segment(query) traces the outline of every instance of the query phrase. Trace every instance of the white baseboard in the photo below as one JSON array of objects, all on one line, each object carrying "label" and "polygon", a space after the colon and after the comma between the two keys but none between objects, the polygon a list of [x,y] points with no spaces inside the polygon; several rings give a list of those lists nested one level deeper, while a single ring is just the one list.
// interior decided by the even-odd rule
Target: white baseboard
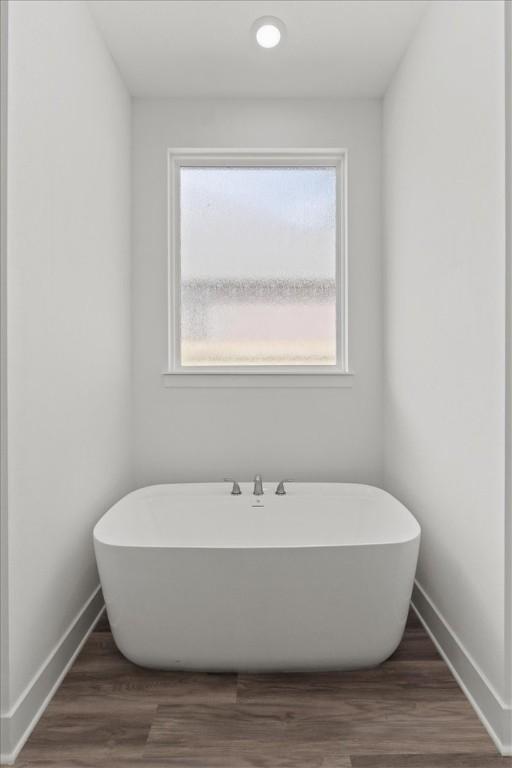
[{"label": "white baseboard", "polygon": [[500,753],[504,756],[512,755],[512,707],[504,702],[442,615],[420,584],[416,582],[413,590],[412,605],[420,620],[492,739]]},{"label": "white baseboard", "polygon": [[21,695],[8,712],[0,716],[0,737],[1,743],[0,764],[12,765],[81,649],[104,609],[104,603],[101,588],[98,586],[79,612],[55,647],[43,663]]}]

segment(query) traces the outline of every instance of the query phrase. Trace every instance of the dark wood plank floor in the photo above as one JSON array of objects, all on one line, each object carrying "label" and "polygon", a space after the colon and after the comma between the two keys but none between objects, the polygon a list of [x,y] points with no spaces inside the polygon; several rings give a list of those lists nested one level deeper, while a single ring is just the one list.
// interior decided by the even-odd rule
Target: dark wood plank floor
[{"label": "dark wood plank floor", "polygon": [[56,768],[152,768],[246,768],[250,767],[337,768],[512,768],[512,758],[499,758],[493,744],[416,617],[411,613],[402,644],[391,659],[375,669],[341,673],[250,675],[228,675],[161,672],[141,669],[126,661],[116,649],[106,619],[97,626],[17,760],[16,766]]}]

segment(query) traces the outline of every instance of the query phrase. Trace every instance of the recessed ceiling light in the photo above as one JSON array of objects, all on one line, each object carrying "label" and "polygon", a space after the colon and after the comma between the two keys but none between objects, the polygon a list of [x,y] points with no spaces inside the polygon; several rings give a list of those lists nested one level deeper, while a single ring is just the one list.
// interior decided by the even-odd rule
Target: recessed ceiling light
[{"label": "recessed ceiling light", "polygon": [[285,29],[283,22],[274,17],[267,16],[257,19],[253,26],[253,31],[255,35],[256,41],[259,46],[268,49],[276,47],[282,40],[284,35]]},{"label": "recessed ceiling light", "polygon": [[256,40],[261,47],[268,48],[272,48],[279,44],[281,37],[281,33],[277,26],[270,24],[264,24],[257,29],[256,36]]}]

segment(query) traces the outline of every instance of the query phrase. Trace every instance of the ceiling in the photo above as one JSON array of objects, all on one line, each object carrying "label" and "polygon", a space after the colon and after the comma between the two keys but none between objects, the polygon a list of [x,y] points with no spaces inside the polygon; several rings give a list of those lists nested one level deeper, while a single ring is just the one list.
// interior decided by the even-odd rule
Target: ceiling
[{"label": "ceiling", "polygon": [[[94,18],[132,94],[138,97],[174,98],[193,97],[289,97],[358,98],[377,97],[383,94],[427,4],[427,0],[88,0]],[[265,15],[276,16],[286,24],[286,39],[276,49],[262,50],[255,44],[251,29],[255,19]]]}]

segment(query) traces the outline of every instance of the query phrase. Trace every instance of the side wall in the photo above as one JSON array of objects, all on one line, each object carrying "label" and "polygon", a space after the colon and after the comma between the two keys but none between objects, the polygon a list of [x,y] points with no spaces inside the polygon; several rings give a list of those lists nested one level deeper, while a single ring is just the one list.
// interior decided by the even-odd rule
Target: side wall
[{"label": "side wall", "polygon": [[383,111],[386,383],[385,480],[387,488],[404,502],[419,519],[423,532],[415,603],[502,747],[510,741],[510,708],[505,637],[506,578],[505,433],[505,221],[504,2],[457,2],[431,3],[386,96]]},{"label": "side wall", "polygon": [[[506,358],[506,446],[505,469],[505,494],[506,510],[504,546],[505,552],[506,583],[505,590],[505,648],[509,649],[505,677],[508,688],[507,700],[512,706],[512,1],[505,2],[505,101],[506,115],[505,120],[506,142],[506,265],[507,269],[506,292]],[[510,746],[512,752],[512,710],[510,716]]]},{"label": "side wall", "polygon": [[[136,475],[138,485],[167,481],[214,481],[230,475],[245,480],[260,472],[265,479],[290,477],[307,480],[346,480],[381,483],[382,420],[380,262],[380,102],[347,102],[259,100],[253,101],[135,101],[133,129],[133,244],[134,368]],[[164,388],[161,375],[167,364],[167,149],[171,147],[272,147],[347,147],[349,158],[349,219],[350,325],[351,367],[356,371],[352,389]]]},{"label": "side wall", "polygon": [[5,742],[1,750],[9,757],[102,605],[91,537],[92,526],[110,504],[129,488],[131,471],[130,304],[130,98],[82,0],[63,2],[14,0],[9,3],[8,68],[7,348],[8,470],[9,703],[2,715]]},{"label": "side wall", "polygon": [[0,744],[3,743],[1,729],[2,723],[1,714],[9,708],[9,688],[8,679],[9,657],[8,608],[8,532],[7,507],[7,289],[6,271],[7,263],[7,126],[8,16],[8,4],[0,1],[0,679],[2,683],[0,687]]}]

